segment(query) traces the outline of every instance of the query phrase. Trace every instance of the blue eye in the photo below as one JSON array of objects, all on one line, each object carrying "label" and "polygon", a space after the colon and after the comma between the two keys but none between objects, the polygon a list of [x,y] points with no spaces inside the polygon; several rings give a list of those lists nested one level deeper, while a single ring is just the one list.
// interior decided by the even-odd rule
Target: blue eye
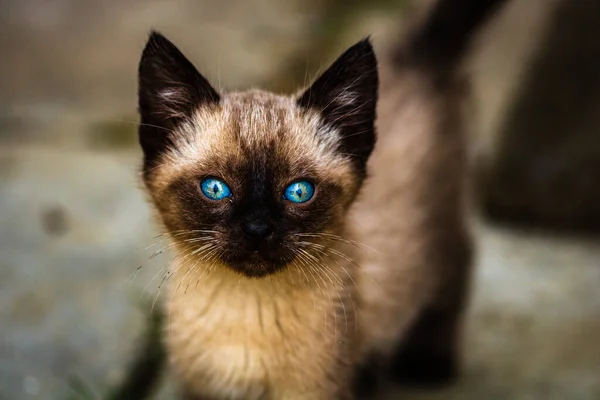
[{"label": "blue eye", "polygon": [[231,191],[227,184],[219,179],[213,178],[204,178],[201,183],[201,190],[204,195],[208,198],[212,200],[221,200],[231,196]]},{"label": "blue eye", "polygon": [[284,198],[292,202],[297,203],[304,203],[308,201],[312,198],[314,194],[315,188],[313,184],[307,181],[297,181],[288,186],[285,190],[284,194]]}]

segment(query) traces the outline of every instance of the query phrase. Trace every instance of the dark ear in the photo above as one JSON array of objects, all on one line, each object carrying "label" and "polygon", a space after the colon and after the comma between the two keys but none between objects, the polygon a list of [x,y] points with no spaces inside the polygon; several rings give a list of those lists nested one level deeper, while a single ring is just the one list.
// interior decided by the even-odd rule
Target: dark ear
[{"label": "dark ear", "polygon": [[184,120],[190,117],[200,105],[219,102],[220,96],[207,80],[203,77],[186,57],[167,39],[157,32],[152,32],[142,54],[139,66],[138,108],[141,119],[139,130],[139,140],[145,156],[144,169],[151,167],[159,154],[172,144],[171,132]]},{"label": "dark ear", "polygon": [[298,104],[302,107],[318,110],[321,114],[325,124],[338,129],[342,137],[340,148],[342,152],[352,155],[355,164],[361,173],[365,172],[366,162],[374,147],[375,141],[375,130],[374,126],[378,88],[378,81],[377,62],[370,40],[367,38],[357,43],[340,56],[298,99]]}]

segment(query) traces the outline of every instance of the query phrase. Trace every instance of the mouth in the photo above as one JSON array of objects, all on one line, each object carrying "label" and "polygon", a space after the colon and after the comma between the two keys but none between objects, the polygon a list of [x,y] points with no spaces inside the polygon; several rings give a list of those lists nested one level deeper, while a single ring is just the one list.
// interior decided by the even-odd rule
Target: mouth
[{"label": "mouth", "polygon": [[227,266],[236,272],[250,278],[263,278],[278,273],[287,267],[292,260],[287,257],[268,257],[262,254],[258,251],[250,251],[243,254],[238,254],[227,257],[223,260]]}]

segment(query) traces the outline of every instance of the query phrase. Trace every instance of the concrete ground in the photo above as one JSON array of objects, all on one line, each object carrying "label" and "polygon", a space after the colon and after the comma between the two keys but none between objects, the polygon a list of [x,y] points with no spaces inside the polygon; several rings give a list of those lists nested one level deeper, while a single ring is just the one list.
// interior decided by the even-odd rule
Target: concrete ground
[{"label": "concrete ground", "polygon": [[[75,377],[98,393],[118,382],[144,328],[142,292],[153,299],[159,277],[149,284],[167,258],[147,259],[161,244],[145,249],[155,241],[148,207],[137,185],[137,154],[73,152],[44,149],[21,149],[14,147],[0,150],[0,366],[0,399],[66,399],[70,394],[69,383]],[[455,386],[442,392],[402,394],[393,389],[386,398],[447,399],[600,399],[600,249],[600,241],[581,238],[561,238],[488,226],[479,220],[474,220],[479,251],[474,300],[468,319],[465,374]],[[173,394],[166,388],[156,398],[169,399]],[[145,266],[132,277],[140,265]]]}]

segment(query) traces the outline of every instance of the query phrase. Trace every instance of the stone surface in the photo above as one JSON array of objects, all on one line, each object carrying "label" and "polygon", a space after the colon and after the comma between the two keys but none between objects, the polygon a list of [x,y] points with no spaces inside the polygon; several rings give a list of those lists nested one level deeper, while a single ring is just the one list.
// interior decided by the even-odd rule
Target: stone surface
[{"label": "stone surface", "polygon": [[141,193],[137,188],[137,178],[133,163],[114,155],[109,157],[89,154],[78,154],[60,151],[4,149],[0,152],[0,324],[0,399],[22,399],[37,395],[47,399],[67,398],[69,380],[77,378],[100,390],[99,384],[118,383],[124,367],[133,354],[136,340],[145,328],[145,317],[142,311],[142,294],[154,298],[152,289],[144,290],[150,274],[149,268],[132,277],[138,266],[144,264],[149,255],[143,248],[151,243],[154,234],[148,209]]},{"label": "stone surface", "polygon": [[72,147],[86,147],[91,124],[111,120],[135,120],[137,86],[137,64],[150,29],[159,29],[176,44],[216,86],[232,90],[264,82],[277,71],[280,65],[301,46],[314,16],[307,12],[299,13],[296,1],[256,0],[250,2],[241,0],[203,1],[186,0],[164,1],[158,0],[144,1],[38,0],[8,1],[0,0],[0,48],[11,57],[0,65],[0,139],[10,139],[21,143],[32,140]]}]

